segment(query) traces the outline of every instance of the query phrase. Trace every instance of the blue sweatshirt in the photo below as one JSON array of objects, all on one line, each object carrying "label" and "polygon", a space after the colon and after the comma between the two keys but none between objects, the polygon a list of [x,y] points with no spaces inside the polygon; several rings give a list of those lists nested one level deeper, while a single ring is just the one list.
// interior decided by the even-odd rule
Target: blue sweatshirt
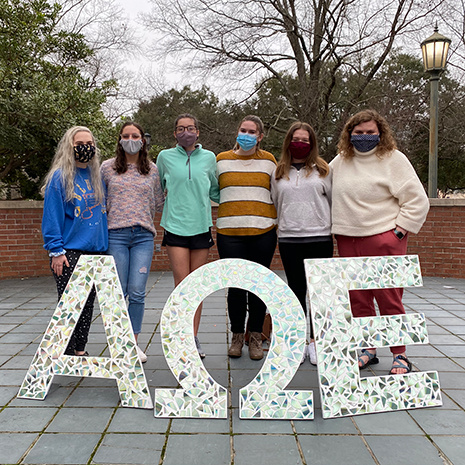
[{"label": "blue sweatshirt", "polygon": [[96,204],[94,192],[91,184],[90,169],[77,168],[74,184],[74,197],[72,201],[65,201],[66,195],[65,189],[60,177],[61,171],[57,170],[54,174],[51,181],[47,187],[45,193],[42,226],[42,231],[45,249],[53,253],[59,253],[64,250],[75,250],[98,253],[105,253],[108,247],[108,232],[106,208],[104,204]]},{"label": "blue sweatshirt", "polygon": [[212,151],[205,150],[199,143],[189,157],[184,148],[178,145],[174,148],[164,150],[159,153],[156,163],[159,171],[162,188],[167,190],[161,223],[163,228],[173,234],[184,236],[191,236],[207,232],[212,225],[211,204],[210,200],[219,202],[219,187],[216,175],[216,158]]}]

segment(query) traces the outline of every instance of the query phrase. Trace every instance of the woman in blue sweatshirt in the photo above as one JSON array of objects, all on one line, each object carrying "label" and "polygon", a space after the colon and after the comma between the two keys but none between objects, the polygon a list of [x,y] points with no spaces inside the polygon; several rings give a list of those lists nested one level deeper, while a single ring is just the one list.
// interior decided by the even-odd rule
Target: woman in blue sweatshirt
[{"label": "woman in blue sweatshirt", "polygon": [[[57,284],[58,298],[60,299],[81,254],[104,254],[108,247],[108,234],[104,187],[100,176],[98,151],[91,131],[87,127],[76,126],[69,129],[60,140],[50,169],[45,179],[42,191],[44,198],[44,204],[42,224],[42,232],[44,240],[44,248],[49,252],[51,269]],[[96,293],[93,287],[65,352],[66,355],[88,355],[85,350],[93,312],[93,305]]]}]

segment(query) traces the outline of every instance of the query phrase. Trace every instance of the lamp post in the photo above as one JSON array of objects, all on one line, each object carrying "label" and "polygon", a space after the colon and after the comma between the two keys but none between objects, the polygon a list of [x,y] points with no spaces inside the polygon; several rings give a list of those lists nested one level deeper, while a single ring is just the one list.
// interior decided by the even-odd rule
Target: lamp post
[{"label": "lamp post", "polygon": [[433,35],[423,41],[421,45],[424,66],[424,70],[430,73],[430,129],[429,152],[428,196],[431,198],[437,198],[438,149],[438,88],[440,73],[445,70],[448,52],[451,40],[438,33],[438,26],[436,25]]}]

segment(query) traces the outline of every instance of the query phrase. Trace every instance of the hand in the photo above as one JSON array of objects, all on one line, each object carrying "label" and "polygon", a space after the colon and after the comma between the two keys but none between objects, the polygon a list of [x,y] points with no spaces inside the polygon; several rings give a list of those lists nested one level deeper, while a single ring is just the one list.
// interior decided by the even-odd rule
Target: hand
[{"label": "hand", "polygon": [[51,267],[53,271],[57,276],[61,276],[63,272],[63,268],[64,266],[69,267],[69,263],[67,259],[65,254],[56,257],[52,257],[51,266]]},{"label": "hand", "polygon": [[396,228],[395,229],[405,235],[406,235],[408,231],[405,229],[396,225]]}]

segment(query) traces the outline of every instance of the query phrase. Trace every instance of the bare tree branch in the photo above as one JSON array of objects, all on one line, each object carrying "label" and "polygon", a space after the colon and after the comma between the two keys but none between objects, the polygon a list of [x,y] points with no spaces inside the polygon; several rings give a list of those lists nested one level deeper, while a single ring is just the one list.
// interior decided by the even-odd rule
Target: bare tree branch
[{"label": "bare tree branch", "polygon": [[[347,109],[361,99],[366,88],[383,64],[397,42],[420,29],[445,0],[377,0],[314,0],[310,1],[288,0],[174,0],[152,0],[154,8],[149,20],[150,28],[161,36],[157,42],[156,51],[159,56],[171,54],[190,69],[203,71],[207,76],[220,71],[234,73],[238,80],[251,73],[260,73],[261,78],[271,77],[280,83],[283,92],[290,105],[296,110],[296,117],[310,120],[317,128],[327,124],[328,111],[339,72],[344,69],[359,73],[361,78],[357,89],[352,89],[346,104]],[[299,83],[298,93],[290,84],[286,76],[295,76]],[[233,65],[241,62],[240,73]],[[184,57],[195,54],[195,59],[189,60]]]}]

